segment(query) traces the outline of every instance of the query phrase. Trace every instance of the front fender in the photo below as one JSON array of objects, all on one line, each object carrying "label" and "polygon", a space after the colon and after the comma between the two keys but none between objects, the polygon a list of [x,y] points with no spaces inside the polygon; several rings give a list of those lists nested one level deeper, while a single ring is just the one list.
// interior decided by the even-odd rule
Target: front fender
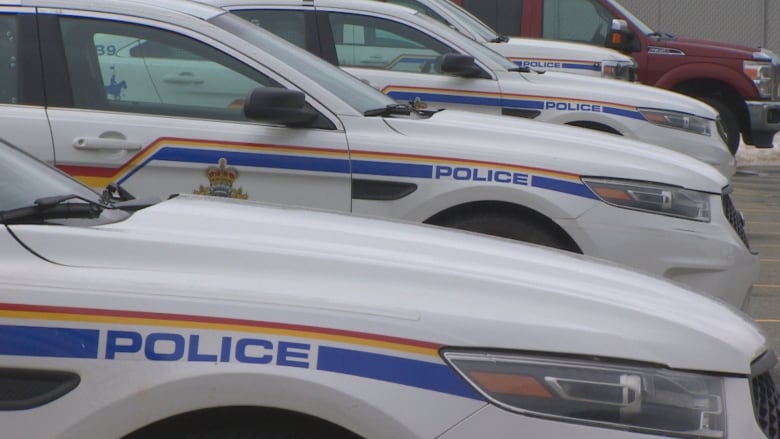
[{"label": "front fender", "polygon": [[[181,414],[203,409],[235,406],[276,408],[314,416],[352,431],[363,437],[382,439],[423,437],[420,432],[407,427],[406,423],[416,424],[397,411],[402,404],[392,404],[394,400],[414,400],[422,413],[436,410],[437,416],[427,417],[432,438],[483,406],[484,402],[456,398],[456,403],[442,403],[442,398],[433,392],[420,392],[382,383],[363,385],[338,379],[315,381],[302,377],[244,372],[194,375],[153,385],[138,393],[126,395],[101,408],[77,423],[62,435],[61,439],[76,439],[123,436],[151,424]],[[374,393],[373,402],[364,398],[366,391]],[[353,387],[345,391],[344,385]],[[384,407],[377,406],[384,402]]]},{"label": "front fender", "polygon": [[[597,201],[583,197],[577,197],[552,191],[528,188],[524,190],[510,187],[498,187],[492,185],[475,186],[463,187],[437,194],[429,198],[415,200],[415,204],[410,204],[400,219],[415,222],[423,222],[437,214],[454,207],[477,202],[494,201],[506,203],[524,207],[533,210],[546,217],[556,222],[569,219],[575,219],[592,208]],[[359,206],[360,201],[355,201],[352,208],[363,209]]]},{"label": "front fender", "polygon": [[686,64],[672,69],[662,75],[654,85],[661,88],[668,89],[674,89],[676,85],[686,81],[707,79],[721,82],[736,90],[743,99],[757,96],[757,91],[755,86],[751,80],[744,74],[735,74],[734,70],[718,64],[708,63],[694,63],[692,64]]}]

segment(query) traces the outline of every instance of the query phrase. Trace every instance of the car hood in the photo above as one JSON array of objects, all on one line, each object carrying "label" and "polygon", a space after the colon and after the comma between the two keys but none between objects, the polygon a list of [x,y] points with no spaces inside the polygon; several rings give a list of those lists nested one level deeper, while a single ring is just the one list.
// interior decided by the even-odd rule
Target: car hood
[{"label": "car hood", "polygon": [[685,37],[677,37],[673,39],[650,40],[649,46],[677,49],[683,51],[686,56],[693,56],[707,58],[728,58],[746,60],[752,60],[754,53],[760,52],[759,48],[730,43]]},{"label": "car hood", "polygon": [[507,43],[485,43],[488,47],[509,58],[516,58],[563,59],[569,61],[587,61],[600,62],[606,60],[632,62],[633,58],[617,51],[597,46],[552,40],[511,37]]},{"label": "car hood", "polygon": [[541,73],[502,72],[499,78],[503,94],[529,94],[528,82],[534,83],[532,95],[543,96],[566,96],[562,100],[577,101],[582,100],[613,105],[634,110],[638,108],[646,108],[668,110],[690,114],[714,120],[719,114],[710,106],[700,101],[678,93],[658,88],[630,82],[550,71]]},{"label": "car hood", "polygon": [[[280,316],[291,308],[317,309],[304,324],[328,326],[405,338],[446,346],[473,347],[601,356],[662,364],[671,368],[749,374],[751,361],[767,349],[764,335],[748,318],[727,305],[659,279],[597,260],[516,242],[432,227],[311,211],[196,196],[181,196],[137,212],[124,222],[88,228],[32,225],[8,226],[18,241],[33,253],[51,263],[46,270],[76,271],[71,280],[59,279],[52,288],[96,289],[103,298],[120,289],[150,290],[153,297],[179,295],[194,305],[212,299],[211,315],[219,315],[231,307],[276,306]],[[321,323],[324,315],[338,315],[328,323]],[[36,269],[35,278],[42,278],[44,271]]]},{"label": "car hood", "polygon": [[[516,117],[490,115],[454,110],[446,110],[437,113],[427,121],[407,118],[387,118],[387,123],[395,130],[414,140],[415,153],[447,158],[465,159],[489,163],[498,163],[550,170],[584,176],[637,180],[662,183],[712,193],[720,193],[728,183],[728,179],[711,166],[684,154],[654,145],[588,129],[538,122]],[[441,133],[447,133],[445,143]],[[490,157],[490,162],[485,162],[486,157]]]}]

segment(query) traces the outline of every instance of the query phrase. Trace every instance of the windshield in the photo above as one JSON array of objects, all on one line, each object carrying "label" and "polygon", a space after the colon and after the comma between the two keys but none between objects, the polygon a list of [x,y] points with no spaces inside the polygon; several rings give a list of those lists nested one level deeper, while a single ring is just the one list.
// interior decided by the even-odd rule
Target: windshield
[{"label": "windshield", "polygon": [[13,146],[4,140],[0,138],[0,211],[6,211],[25,207],[35,204],[35,200],[67,194],[73,194],[85,199],[97,202],[100,200],[100,196],[79,182]]},{"label": "windshield", "polygon": [[654,32],[654,31],[651,27],[647,25],[635,16],[627,9],[620,4],[615,0],[607,0],[608,3],[615,8],[618,9],[621,14],[626,17],[627,21],[628,21],[636,26],[643,35],[648,35]]},{"label": "windshield", "polygon": [[233,14],[222,14],[213,18],[211,22],[221,28],[236,35],[267,52],[293,69],[303,73],[361,113],[378,108],[394,105],[395,101],[360,80],[327,62]]},{"label": "windshield", "polygon": [[435,3],[448,12],[464,22],[472,31],[477,33],[484,41],[490,41],[494,39],[498,36],[498,33],[469,12],[448,0],[431,0]]}]

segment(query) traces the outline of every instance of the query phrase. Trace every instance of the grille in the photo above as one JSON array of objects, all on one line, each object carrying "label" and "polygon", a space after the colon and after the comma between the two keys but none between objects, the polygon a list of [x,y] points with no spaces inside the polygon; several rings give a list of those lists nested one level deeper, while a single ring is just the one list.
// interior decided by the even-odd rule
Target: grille
[{"label": "grille", "polygon": [[754,410],[757,421],[759,425],[768,439],[776,439],[780,438],[780,395],[776,390],[774,381],[769,371],[751,378],[751,385]]},{"label": "grille", "polygon": [[750,248],[747,234],[745,230],[745,222],[741,212],[737,210],[731,198],[730,194],[724,193],[722,196],[724,213],[729,222],[747,248]]}]

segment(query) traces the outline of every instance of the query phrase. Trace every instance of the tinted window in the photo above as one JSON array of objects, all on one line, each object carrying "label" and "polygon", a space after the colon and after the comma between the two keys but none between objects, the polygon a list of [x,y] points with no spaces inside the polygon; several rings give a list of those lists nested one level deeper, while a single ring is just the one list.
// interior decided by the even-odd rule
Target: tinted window
[{"label": "tinted window", "polygon": [[520,35],[520,26],[522,18],[522,14],[523,0],[463,0],[462,6],[469,11],[482,21],[491,27],[499,34],[513,36]]},{"label": "tinted window", "polygon": [[603,46],[606,40],[606,36],[614,16],[595,0],[545,0],[543,12],[543,38],[580,42]]},{"label": "tinted window", "polygon": [[257,87],[278,85],[263,75],[219,51],[203,43],[178,34],[144,26],[101,20],[82,19],[65,17],[60,20],[69,73],[72,84],[75,107],[114,111],[125,111],[165,115],[233,120],[244,120],[242,104],[249,92]]},{"label": "tinted window", "polygon": [[18,54],[17,17],[14,15],[0,15],[0,103],[9,103],[14,104],[19,102],[17,52]]},{"label": "tinted window", "polygon": [[329,18],[333,30],[339,64],[343,66],[359,67],[420,73],[439,73],[435,63],[439,56],[454,51],[437,40],[418,30],[396,22],[373,17],[348,14],[329,13]]},{"label": "tinted window", "polygon": [[233,13],[254,24],[263,28],[304,49],[306,40],[305,36],[306,30],[304,11],[263,9],[256,9],[254,10],[235,10]]}]

